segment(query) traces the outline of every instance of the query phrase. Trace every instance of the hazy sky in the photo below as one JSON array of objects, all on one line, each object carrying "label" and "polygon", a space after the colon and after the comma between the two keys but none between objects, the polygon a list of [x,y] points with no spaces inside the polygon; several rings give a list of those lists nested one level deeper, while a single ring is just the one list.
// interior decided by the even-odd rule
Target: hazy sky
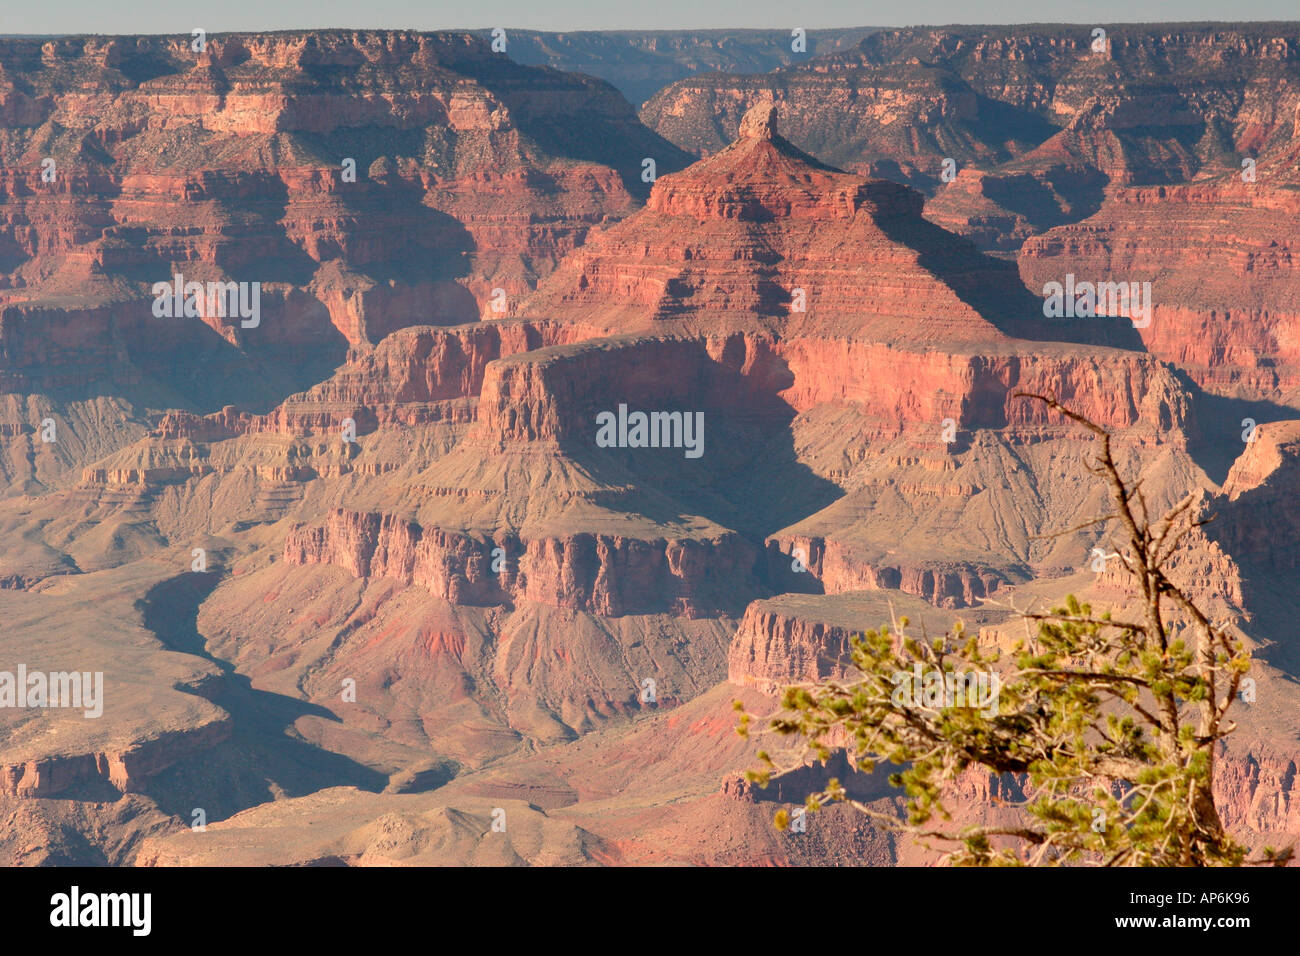
[{"label": "hazy sky", "polygon": [[48,2],[0,0],[0,33],[187,33],[195,26],[213,32],[332,27],[416,28],[424,30],[502,26],[549,30],[614,29],[679,29],[721,27],[767,28],[972,23],[1070,22],[1101,25],[1117,22],[1184,20],[1300,20],[1298,0],[1174,0],[1089,0],[1082,2],[1039,0],[926,0],[922,3],[833,0],[557,0],[472,0],[456,3],[409,0],[222,0],[212,3],[179,3],[174,0],[63,0]]}]

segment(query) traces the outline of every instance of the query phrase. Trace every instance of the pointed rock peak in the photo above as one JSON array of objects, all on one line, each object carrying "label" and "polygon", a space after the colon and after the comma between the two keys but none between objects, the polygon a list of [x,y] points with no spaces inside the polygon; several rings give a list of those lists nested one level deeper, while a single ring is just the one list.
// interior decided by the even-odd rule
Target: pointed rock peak
[{"label": "pointed rock peak", "polygon": [[777,112],[774,102],[767,101],[758,103],[747,111],[741,121],[738,133],[738,139],[774,140],[777,136]]}]

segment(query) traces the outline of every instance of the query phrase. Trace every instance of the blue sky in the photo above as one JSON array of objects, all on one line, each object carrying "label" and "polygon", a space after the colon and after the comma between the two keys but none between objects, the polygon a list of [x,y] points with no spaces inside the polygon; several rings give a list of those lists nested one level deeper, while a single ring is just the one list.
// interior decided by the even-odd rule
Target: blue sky
[{"label": "blue sky", "polygon": [[172,0],[126,0],[117,4],[100,0],[58,0],[54,2],[4,2],[0,7],[0,33],[187,33],[195,26],[212,32],[337,27],[413,28],[425,30],[503,26],[547,30],[617,29],[679,29],[729,27],[775,29],[918,24],[1061,22],[1102,25],[1120,22],[1214,20],[1300,20],[1300,4],[1294,0],[1238,0],[1227,5],[1220,0],[1089,0],[1085,2],[1034,0],[931,0],[921,3],[832,0],[660,0],[477,0],[455,3],[408,0],[222,0],[218,3],[179,4]]}]

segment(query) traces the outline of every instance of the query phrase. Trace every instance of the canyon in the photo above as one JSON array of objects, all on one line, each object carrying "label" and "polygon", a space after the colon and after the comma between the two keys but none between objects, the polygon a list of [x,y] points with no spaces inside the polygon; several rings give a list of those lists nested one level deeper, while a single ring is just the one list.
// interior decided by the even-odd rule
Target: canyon
[{"label": "canyon", "polygon": [[[845,677],[851,636],[902,615],[938,635],[959,620],[989,646],[1005,646],[1025,627],[1013,609],[1079,597],[1117,608],[1132,600],[1132,581],[1089,563],[1110,545],[1087,433],[1023,393],[1050,394],[1112,433],[1115,457],[1155,510],[1192,497],[1215,517],[1177,555],[1178,580],[1246,640],[1258,685],[1222,755],[1216,789],[1225,823],[1253,849],[1300,836],[1295,797],[1300,652],[1295,643],[1300,407],[1293,263],[1300,115],[1300,34],[1292,24],[1109,26],[1101,52],[1085,26],[828,31],[798,57],[780,31],[563,35],[513,31],[505,54],[485,34],[339,30],[211,36],[200,53],[183,37],[0,37],[0,669],[103,671],[103,717],[0,710],[0,860],[21,865],[348,865],[930,864],[935,854],[889,837],[844,805],[819,813],[804,834],[776,831],[771,819],[838,770],[806,767],[759,789],[743,779],[756,747],[736,734],[733,700],[766,714],[787,684]],[[1149,316],[1045,314],[1042,289],[1070,277],[1151,285]],[[259,283],[259,322],[205,307],[158,315],[153,287],[178,275],[202,284]],[[991,796],[1017,793],[1017,781],[971,775],[958,789],[961,820],[994,819]],[[898,794],[876,773],[852,779],[858,800],[897,813]],[[642,413],[669,444],[619,436]]]}]

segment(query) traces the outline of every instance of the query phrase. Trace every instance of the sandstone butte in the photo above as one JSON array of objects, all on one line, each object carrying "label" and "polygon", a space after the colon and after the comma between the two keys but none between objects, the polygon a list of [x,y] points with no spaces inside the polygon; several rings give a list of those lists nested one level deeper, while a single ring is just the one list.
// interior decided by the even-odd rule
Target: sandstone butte
[{"label": "sandstone butte", "polygon": [[1292,336],[1296,277],[1291,246],[1297,199],[1297,113],[1300,109],[1300,33],[1287,24],[1181,25],[1108,27],[1103,50],[1095,50],[1090,27],[963,27],[877,31],[849,49],[760,75],[702,74],[671,83],[644,105],[641,114],[647,124],[692,153],[713,153],[748,105],[769,97],[784,111],[791,140],[821,159],[907,182],[927,193],[925,217],[1006,256],[1017,255],[1023,279],[1033,291],[1070,273],[1089,280],[1141,278],[1152,283],[1153,321],[1139,333],[1149,353],[1174,364],[1214,395],[1292,406],[1298,381]]},{"label": "sandstone butte", "polygon": [[[110,694],[102,720],[1,714],[0,799],[11,818],[0,852],[6,863],[281,864],[919,863],[931,857],[886,838],[844,807],[828,811],[799,836],[773,830],[772,810],[800,801],[822,770],[805,769],[758,791],[742,781],[754,752],[734,734],[733,697],[763,710],[782,684],[841,674],[849,635],[903,613],[939,632],[959,617],[992,644],[1013,639],[1021,624],[988,598],[1050,602],[1069,592],[1120,607],[1132,594],[1121,574],[1088,571],[1095,531],[1058,535],[1103,508],[1081,433],[1013,393],[1048,391],[1115,432],[1119,457],[1157,507],[1193,493],[1219,518],[1179,554],[1178,573],[1211,608],[1241,628],[1259,661],[1257,703],[1245,704],[1218,778],[1226,822],[1252,846],[1295,836],[1294,586],[1300,438],[1288,355],[1293,112],[1258,125],[1259,180],[1249,192],[1199,157],[1160,176],[1208,174],[1193,184],[1145,185],[1129,166],[1154,94],[1131,65],[1159,45],[1183,97],[1224,44],[1245,51],[1227,85],[1264,63],[1291,70],[1295,47],[1250,31],[1117,29],[1111,60],[1079,63],[1085,37],[882,30],[858,46],[776,72],[722,109],[731,77],[689,77],[657,94],[638,118],[611,87],[587,77],[513,64],[467,35],[339,31],[212,37],[203,56],[164,38],[0,40],[0,343],[1,647],[33,668],[103,670]],[[1045,320],[1037,287],[1069,268],[1084,277],[1130,270],[1160,290],[1150,328],[1115,319]],[[149,286],[177,272],[197,281],[262,281],[263,317],[256,329],[224,316],[154,319]],[[597,414],[619,408],[704,413],[704,452],[596,445]],[[949,195],[977,195],[969,176],[1056,189],[1043,216],[960,217],[930,162],[957,140],[968,147]],[[988,819],[1018,784],[973,776],[962,783],[961,819]],[[673,120],[732,115],[731,142],[693,139]],[[893,806],[883,778],[851,776],[853,793],[879,807]],[[851,82],[879,91],[877,99],[816,101]],[[891,111],[935,141],[883,133]],[[1112,84],[1096,104],[1079,92],[1101,74]],[[639,176],[644,156],[659,158],[648,196]],[[1226,264],[1207,277],[1189,245]],[[205,809],[207,832],[189,830],[191,808]],[[1220,242],[1227,214],[1239,254]],[[47,154],[60,178],[40,180]]]}]

